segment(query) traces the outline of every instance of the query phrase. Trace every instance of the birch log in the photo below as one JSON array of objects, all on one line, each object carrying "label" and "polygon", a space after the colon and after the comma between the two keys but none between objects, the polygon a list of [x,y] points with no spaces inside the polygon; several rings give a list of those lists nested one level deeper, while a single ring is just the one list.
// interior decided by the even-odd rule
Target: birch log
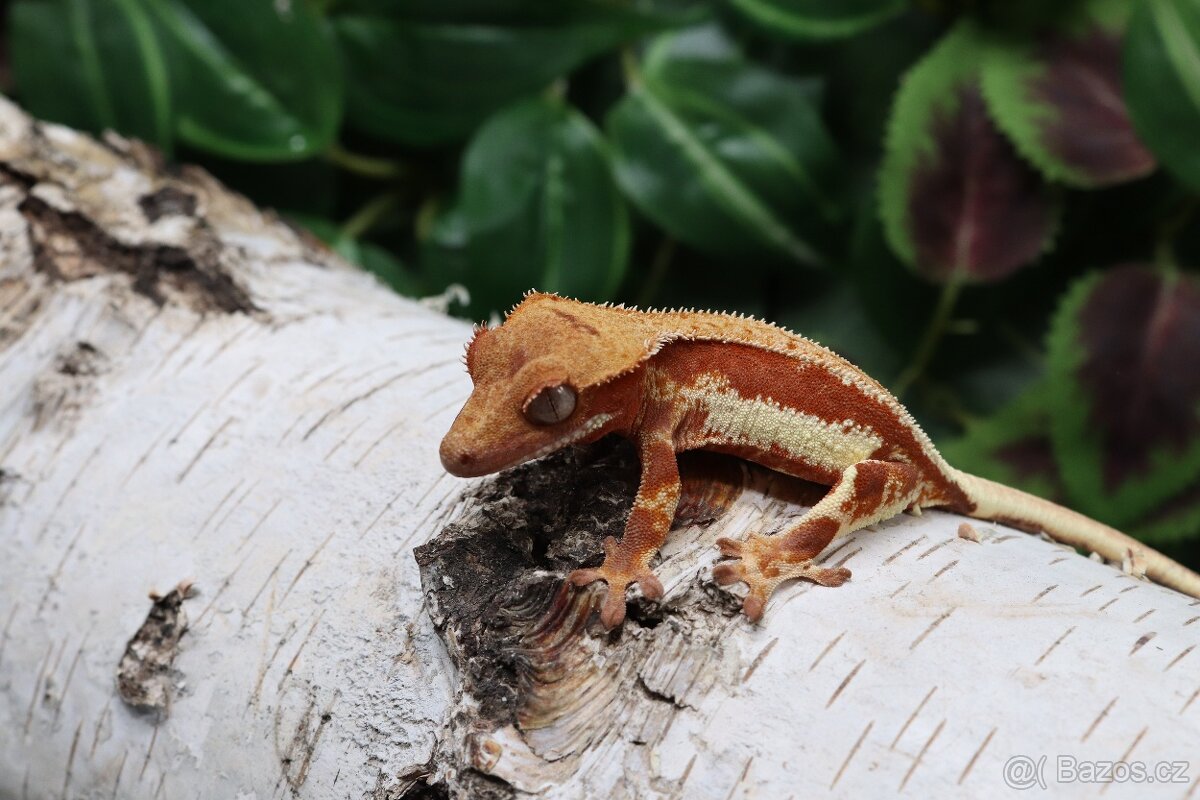
[{"label": "birch log", "polygon": [[668,594],[660,605],[634,598],[624,628],[605,634],[591,613],[597,592],[561,589],[566,570],[598,558],[600,537],[619,531],[637,474],[630,449],[607,441],[476,483],[444,476],[435,446],[470,387],[459,358],[468,327],[390,292],[194,168],[168,170],[142,146],[111,136],[103,142],[32,120],[0,100],[0,657],[0,798],[371,798],[490,797],[741,798],[1018,795],[1009,783],[1041,780],[1061,796],[1095,797],[1102,787],[1085,781],[1090,763],[1121,761],[1155,770],[1156,783],[1127,779],[1107,787],[1106,797],[1185,797],[1194,792],[1200,737],[1200,605],[1027,534],[937,513],[899,518],[841,540],[827,558],[854,569],[854,580],[837,590],[792,584],[774,596],[761,626],[748,625],[710,578],[716,537],[777,528],[802,511],[804,487],[733,460],[690,459],[682,513],[658,568]]}]

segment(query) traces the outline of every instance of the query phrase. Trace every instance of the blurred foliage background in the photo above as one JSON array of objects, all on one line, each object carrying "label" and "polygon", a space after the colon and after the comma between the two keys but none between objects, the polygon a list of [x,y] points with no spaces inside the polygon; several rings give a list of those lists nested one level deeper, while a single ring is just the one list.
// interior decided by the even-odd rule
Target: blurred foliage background
[{"label": "blurred foliage background", "polygon": [[199,163],[258,203],[273,207],[406,295],[430,295],[461,283],[471,298],[453,311],[480,320],[509,308],[530,286],[587,299],[738,310],[783,323],[844,353],[899,394],[958,466],[1067,503],[1200,566],[1200,0],[224,0],[15,0],[4,19],[3,89],[36,115],[96,132],[109,128],[151,142],[173,160]]}]

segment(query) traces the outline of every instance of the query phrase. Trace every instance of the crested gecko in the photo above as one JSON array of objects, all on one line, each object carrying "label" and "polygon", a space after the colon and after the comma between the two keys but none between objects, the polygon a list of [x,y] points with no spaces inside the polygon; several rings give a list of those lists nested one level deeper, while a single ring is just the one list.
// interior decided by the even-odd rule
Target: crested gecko
[{"label": "crested gecko", "polygon": [[572,571],[567,580],[580,587],[601,580],[609,586],[599,618],[610,629],[624,619],[626,588],[637,582],[645,598],[660,599],[664,589],[649,565],[668,534],[681,493],[676,453],[700,449],[730,454],[829,487],[828,493],[796,522],[774,536],[752,533],[743,541],[721,538],[716,544],[728,561],[714,566],[713,577],[721,585],[743,582],[750,588],[742,607],[749,620],[760,620],[771,592],[783,581],[800,577],[825,586],[839,586],[850,577],[850,570],[820,565],[817,557],[835,538],[906,511],[934,507],[1031,531],[1044,531],[1057,541],[1090,550],[1169,587],[1200,598],[1200,576],[1116,530],[1059,505],[951,467],[909,413],[884,386],[830,350],[775,325],[740,315],[692,311],[645,311],[619,306],[591,304],[531,291],[498,328],[477,327],[465,354],[474,389],[441,444],[440,458],[447,471],[462,478],[493,473],[614,432],[634,441],[641,464],[640,484],[620,542],[608,536],[600,567]]}]

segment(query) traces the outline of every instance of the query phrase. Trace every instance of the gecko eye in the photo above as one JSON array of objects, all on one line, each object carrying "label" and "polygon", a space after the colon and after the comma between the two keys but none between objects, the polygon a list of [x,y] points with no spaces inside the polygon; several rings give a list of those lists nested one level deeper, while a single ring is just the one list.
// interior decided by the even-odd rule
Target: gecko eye
[{"label": "gecko eye", "polygon": [[531,397],[525,404],[522,410],[524,415],[529,422],[538,425],[549,425],[564,421],[572,414],[576,406],[576,392],[570,387],[564,383],[544,388]]}]

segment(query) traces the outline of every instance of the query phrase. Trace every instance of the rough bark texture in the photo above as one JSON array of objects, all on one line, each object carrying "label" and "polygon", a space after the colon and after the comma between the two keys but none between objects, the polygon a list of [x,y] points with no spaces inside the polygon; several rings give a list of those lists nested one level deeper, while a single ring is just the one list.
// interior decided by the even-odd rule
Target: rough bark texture
[{"label": "rough bark texture", "polygon": [[[623,629],[602,632],[591,613],[598,592],[561,589],[566,570],[599,560],[601,537],[619,532],[638,475],[631,449],[616,441],[564,452],[491,481],[461,482],[442,474],[435,446],[470,387],[459,360],[467,327],[398,297],[196,170],[166,171],[150,152],[116,138],[103,143],[31,120],[0,101],[0,640],[0,797],[715,798],[846,796],[1012,796],[1002,769],[1011,756],[1048,757],[1043,779],[1063,796],[1094,797],[1096,784],[1056,784],[1056,757],[1133,762],[1185,761],[1200,751],[1200,605],[1023,533],[938,514],[900,518],[846,538],[828,558],[855,571],[841,589],[788,585],[773,598],[762,625],[750,626],[710,577],[716,537],[779,528],[803,509],[806,487],[729,459],[689,458],[683,509],[658,568],[668,595],[661,605],[635,599]],[[1106,797],[1185,797],[1194,784],[1114,784]]]}]

